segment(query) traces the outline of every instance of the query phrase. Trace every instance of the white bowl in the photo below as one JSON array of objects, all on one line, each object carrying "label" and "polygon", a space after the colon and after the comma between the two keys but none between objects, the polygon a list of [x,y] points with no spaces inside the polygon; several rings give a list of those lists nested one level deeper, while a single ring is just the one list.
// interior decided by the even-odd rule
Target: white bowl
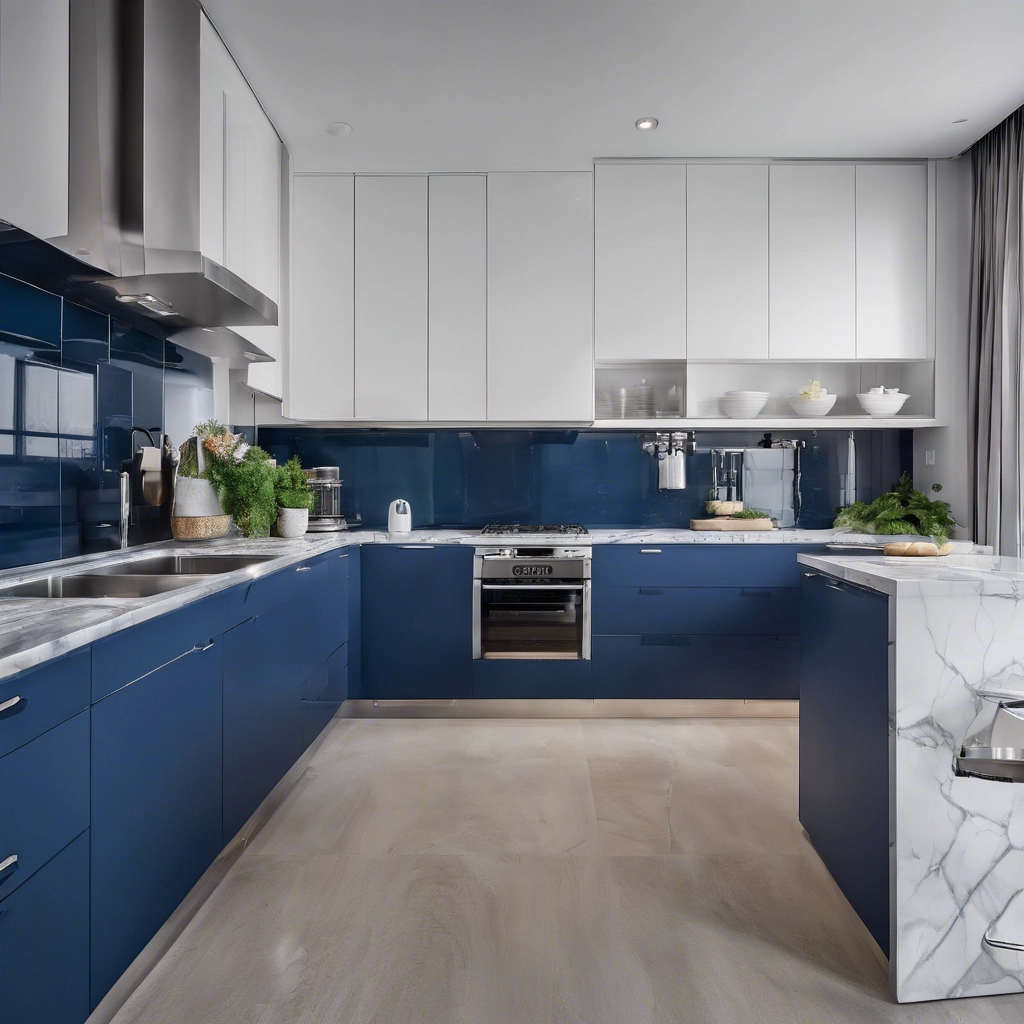
[{"label": "white bowl", "polygon": [[757,417],[770,397],[769,393],[753,391],[729,391],[719,399],[722,410],[727,417],[741,419],[752,419]]},{"label": "white bowl", "polygon": [[812,399],[802,395],[787,396],[787,400],[794,411],[801,417],[823,417],[832,409],[837,399],[837,395],[831,394],[820,398]]},{"label": "white bowl", "polygon": [[910,395],[903,393],[895,392],[875,393],[858,394],[857,398],[864,411],[873,418],[888,418],[896,416]]}]

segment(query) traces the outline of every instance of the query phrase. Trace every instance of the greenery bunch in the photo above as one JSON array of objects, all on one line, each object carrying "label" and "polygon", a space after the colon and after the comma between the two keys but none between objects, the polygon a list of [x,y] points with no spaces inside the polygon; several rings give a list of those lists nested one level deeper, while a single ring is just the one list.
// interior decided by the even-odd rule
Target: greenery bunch
[{"label": "greenery bunch", "polygon": [[941,501],[932,501],[923,493],[913,488],[912,478],[905,472],[893,490],[882,495],[869,505],[859,501],[839,510],[834,523],[836,527],[849,527],[856,531],[881,535],[913,535],[931,537],[940,545],[948,540],[957,524],[951,513],[949,504]]},{"label": "greenery bunch", "polygon": [[313,510],[314,495],[308,484],[298,456],[292,456],[285,465],[278,468],[275,488],[278,507]]},{"label": "greenery bunch", "polygon": [[737,519],[765,519],[770,518],[767,512],[754,508],[745,508],[737,512],[731,514],[728,518]]},{"label": "greenery bunch", "polygon": [[275,488],[277,476],[276,468],[267,453],[257,446],[244,447],[240,442],[231,454],[208,457],[205,476],[217,487],[224,513],[232,515],[241,533],[247,537],[267,537],[278,513]]}]

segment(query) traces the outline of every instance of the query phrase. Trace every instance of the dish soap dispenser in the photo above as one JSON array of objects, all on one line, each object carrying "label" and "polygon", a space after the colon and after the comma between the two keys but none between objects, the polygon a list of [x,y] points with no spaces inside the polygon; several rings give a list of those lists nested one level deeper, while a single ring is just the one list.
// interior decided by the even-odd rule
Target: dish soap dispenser
[{"label": "dish soap dispenser", "polygon": [[389,507],[388,520],[388,532],[394,534],[407,534],[411,532],[411,509],[407,500],[399,498],[393,501]]}]

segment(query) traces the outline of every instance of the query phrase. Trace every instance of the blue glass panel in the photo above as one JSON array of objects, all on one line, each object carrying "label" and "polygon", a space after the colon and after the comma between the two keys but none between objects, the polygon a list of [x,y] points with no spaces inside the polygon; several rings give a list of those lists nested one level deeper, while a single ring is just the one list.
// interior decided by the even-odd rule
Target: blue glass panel
[{"label": "blue glass panel", "polygon": [[0,340],[15,345],[27,344],[36,351],[49,349],[59,353],[61,338],[61,301],[59,297],[8,277],[0,275]]},{"label": "blue glass panel", "polygon": [[102,440],[100,398],[100,376],[108,370],[110,325],[109,317],[66,301],[64,309],[60,390],[62,557],[111,549],[118,545],[119,483],[116,471],[102,472]]},{"label": "blue glass panel", "polygon": [[[305,466],[338,465],[343,479],[346,515],[359,515],[367,528],[386,526],[387,506],[399,496],[412,504],[414,526],[480,527],[488,522],[558,523],[579,522],[592,527],[685,526],[701,514],[712,483],[710,447],[754,447],[763,434],[759,432],[698,432],[699,453],[688,460],[688,487],[681,491],[659,491],[654,460],[642,452],[636,432],[615,431],[443,430],[420,431],[261,427],[258,442],[280,461],[298,453]],[[791,432],[786,436],[804,440],[801,527],[812,529],[830,526],[839,500],[839,476],[845,469],[847,433],[841,431]],[[902,431],[857,431],[859,496],[867,501],[890,488],[913,458]]]}]

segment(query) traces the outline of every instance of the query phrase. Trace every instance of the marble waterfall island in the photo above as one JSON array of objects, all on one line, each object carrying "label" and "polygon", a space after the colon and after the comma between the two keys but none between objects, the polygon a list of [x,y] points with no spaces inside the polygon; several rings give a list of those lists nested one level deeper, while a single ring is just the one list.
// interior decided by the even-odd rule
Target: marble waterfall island
[{"label": "marble waterfall island", "polygon": [[899,1002],[907,1002],[1024,991],[1024,953],[1007,947],[1024,946],[1024,785],[954,775],[953,760],[981,706],[978,691],[994,687],[1024,694],[1024,560],[981,555],[954,555],[936,560],[801,554],[803,595],[801,609],[801,821],[832,874],[889,956],[891,986]]}]

